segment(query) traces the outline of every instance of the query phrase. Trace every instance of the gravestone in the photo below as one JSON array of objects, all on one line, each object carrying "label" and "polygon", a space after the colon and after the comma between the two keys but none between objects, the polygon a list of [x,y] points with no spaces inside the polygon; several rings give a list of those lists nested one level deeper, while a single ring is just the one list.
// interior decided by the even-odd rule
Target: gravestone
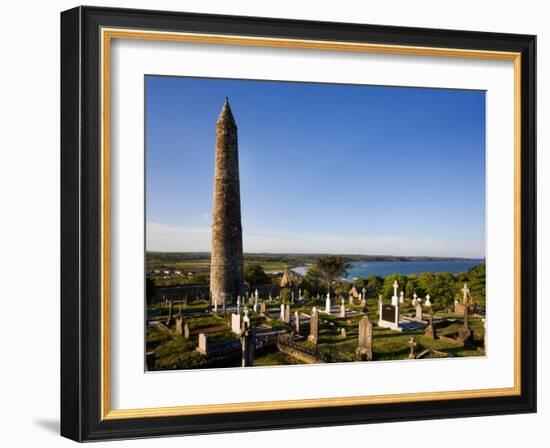
[{"label": "gravestone", "polygon": [[391,304],[394,306],[397,306],[399,302],[399,298],[397,294],[397,290],[399,286],[396,280],[395,279],[393,286],[394,291],[393,295],[391,299],[392,300]]},{"label": "gravestone", "polygon": [[356,352],[359,360],[364,361],[371,361],[373,357],[372,356],[372,337],[373,335],[372,324],[367,316],[363,316],[359,323],[358,342],[358,347]]},{"label": "gravestone", "polygon": [[206,355],[208,352],[207,334],[203,333],[200,333],[198,339],[198,346],[197,350],[201,353]]},{"label": "gravestone", "polygon": [[265,302],[261,302],[260,305],[260,314],[261,314],[265,315],[266,313],[266,304]]},{"label": "gravestone", "polygon": [[430,299],[431,299],[430,295],[428,293],[426,296],[426,299],[424,303],[424,306],[429,307],[431,307],[432,304]]},{"label": "gravestone", "polygon": [[300,334],[300,315],[298,311],[295,311],[294,316],[294,322],[295,332],[298,334]]},{"label": "gravestone", "polygon": [[328,314],[330,314],[331,310],[331,306],[330,293],[327,293],[327,295],[325,303],[325,312]]},{"label": "gravestone", "polygon": [[250,322],[249,312],[248,308],[245,307],[244,310],[243,323],[246,323],[249,327],[251,323]]},{"label": "gravestone", "polygon": [[378,326],[398,331],[402,331],[402,329],[399,325],[399,302],[395,305],[388,305],[383,303],[381,299],[379,301],[379,317]]},{"label": "gravestone", "polygon": [[237,314],[241,314],[240,313],[241,297],[239,295],[237,298],[236,308],[237,306]]},{"label": "gravestone", "polygon": [[318,343],[319,335],[319,317],[318,312],[316,307],[313,307],[311,311],[310,326],[310,333],[308,337],[308,340],[316,344]]},{"label": "gravestone", "polygon": [[463,325],[459,328],[458,338],[461,343],[465,346],[470,346],[473,342],[473,335],[469,325],[469,318],[468,314],[469,314],[468,306],[464,306],[464,312]]},{"label": "gravestone", "polygon": [[386,321],[389,322],[395,323],[395,309],[396,307],[392,305],[383,305],[382,310],[382,314],[381,319]]},{"label": "gravestone", "polygon": [[416,311],[415,317],[415,321],[420,322],[422,322],[422,306],[418,303],[417,302],[415,311]]},{"label": "gravestone", "polygon": [[404,304],[405,302],[404,293],[402,290],[400,293],[399,302],[400,304]]},{"label": "gravestone", "polygon": [[186,322],[184,325],[183,331],[183,335],[186,340],[188,340],[190,336],[190,331],[189,324]]},{"label": "gravestone", "polygon": [[365,287],[363,287],[362,290],[362,299],[365,300],[366,300],[366,293],[367,291]]},{"label": "gravestone", "polygon": [[285,305],[283,304],[281,304],[280,309],[280,320],[283,321],[285,320]]},{"label": "gravestone", "polygon": [[345,338],[347,337],[347,333],[345,328],[341,328],[341,335],[344,339]]},{"label": "gravestone", "polygon": [[231,324],[231,328],[232,332],[236,334],[240,334],[241,328],[241,318],[240,314],[232,314]]},{"label": "gravestone", "polygon": [[342,302],[339,309],[339,317],[341,318],[345,318],[346,316],[346,310],[345,305],[342,298]]},{"label": "gravestone", "polygon": [[241,331],[241,337],[242,361],[241,365],[244,367],[252,366],[254,361],[255,344],[255,340],[254,331],[247,323],[243,322],[243,325]]},{"label": "gravestone", "polygon": [[466,304],[468,303],[468,296],[469,292],[470,292],[468,287],[466,283],[464,283],[464,287],[460,290],[463,292],[463,303]]},{"label": "gravestone", "polygon": [[176,335],[181,336],[183,333],[182,322],[183,324],[183,318],[179,317],[181,318],[176,318],[175,321],[176,325],[175,332]]},{"label": "gravestone", "polygon": [[409,355],[409,359],[415,359],[416,357],[415,353],[415,349],[417,345],[416,339],[415,337],[411,337],[409,340],[409,344],[410,350]]},{"label": "gravestone", "polygon": [[173,320],[173,315],[172,317],[173,309],[173,300],[171,299],[170,298],[168,308],[169,306],[169,314],[168,318],[165,325],[169,327],[172,324]]},{"label": "gravestone", "polygon": [[284,315],[284,321],[286,324],[290,324],[290,307],[288,304],[285,306]]},{"label": "gravestone", "polygon": [[454,312],[457,314],[463,314],[464,312],[464,308],[469,306],[468,305],[468,295],[470,291],[466,283],[464,283],[464,286],[461,290],[462,294],[463,292],[463,297],[461,302],[457,300],[455,300],[455,307]]},{"label": "gravestone", "polygon": [[436,334],[435,329],[433,323],[433,312],[430,308],[429,322],[428,326],[426,328],[425,332],[425,336],[431,339],[436,339]]},{"label": "gravestone", "polygon": [[415,291],[413,294],[413,296],[412,305],[415,306],[418,304],[417,297],[418,297]]}]

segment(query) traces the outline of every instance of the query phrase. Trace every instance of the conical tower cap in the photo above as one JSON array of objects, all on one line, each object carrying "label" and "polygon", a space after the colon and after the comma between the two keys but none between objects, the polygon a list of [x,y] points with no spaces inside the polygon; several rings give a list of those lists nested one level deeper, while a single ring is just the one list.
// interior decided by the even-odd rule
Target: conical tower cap
[{"label": "conical tower cap", "polygon": [[217,121],[217,125],[230,125],[236,127],[236,123],[230,107],[228,98],[226,97],[222,108],[218,118]]}]

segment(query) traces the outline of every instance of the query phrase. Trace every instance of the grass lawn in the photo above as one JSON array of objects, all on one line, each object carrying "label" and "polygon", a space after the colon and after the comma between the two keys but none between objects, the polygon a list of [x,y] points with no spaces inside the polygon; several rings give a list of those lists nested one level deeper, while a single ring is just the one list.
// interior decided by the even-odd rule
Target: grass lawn
[{"label": "grass lawn", "polygon": [[283,353],[276,351],[268,353],[255,357],[253,366],[270,366],[281,365],[304,364],[296,359]]},{"label": "grass lawn", "polygon": [[[146,340],[147,350],[155,350],[157,354],[157,365],[159,369],[174,368],[199,368],[206,362],[195,353],[198,332],[214,327],[220,327],[220,331],[208,335],[209,344],[236,338],[229,328],[231,316],[212,313],[207,313],[193,317],[183,317],[193,332],[190,340],[186,341],[180,336],[173,337],[156,327],[146,327]],[[369,300],[367,313],[373,325],[373,353],[375,360],[406,360],[410,354],[409,341],[414,335],[417,343],[415,350],[416,354],[428,349],[458,357],[469,356],[483,356],[484,352],[475,348],[464,348],[450,340],[432,339],[424,336],[424,328],[403,333],[375,326],[378,319],[378,303],[374,300]],[[355,361],[358,335],[358,326],[363,314],[341,318],[336,315],[328,315],[321,312],[318,349],[322,353],[342,362]],[[301,362],[274,349],[266,352],[258,352],[254,364],[260,366],[297,364]],[[441,313],[436,313],[436,317],[445,317],[445,320],[435,322],[436,335],[451,337],[457,333],[462,324],[462,317]],[[273,303],[269,306],[274,319],[268,319],[249,308],[249,316],[254,325],[282,329],[287,326],[278,319],[279,304]],[[474,334],[474,344],[478,347],[483,347],[484,325],[480,317],[471,315],[469,322]],[[301,321],[302,344],[306,347],[314,348],[313,344],[306,339],[309,333],[309,322]],[[292,319],[295,311],[310,315],[312,307],[311,303],[307,305],[290,304]],[[200,311],[206,307],[205,302],[184,307],[184,311]],[[414,313],[413,307],[403,306],[403,314]],[[426,358],[443,357],[442,353],[427,353]],[[167,315],[166,308],[157,304],[149,308],[163,311]],[[179,307],[175,306],[173,312],[175,318],[179,312]],[[362,307],[355,305],[352,309],[362,312]],[[346,302],[346,309],[351,309]],[[174,323],[170,329],[175,330]]]}]

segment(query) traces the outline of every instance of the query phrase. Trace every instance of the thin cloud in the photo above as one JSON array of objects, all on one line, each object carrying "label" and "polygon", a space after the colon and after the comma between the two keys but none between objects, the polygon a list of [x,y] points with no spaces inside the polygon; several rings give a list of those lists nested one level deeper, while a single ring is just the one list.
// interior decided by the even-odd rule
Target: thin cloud
[{"label": "thin cloud", "polygon": [[[359,236],[324,233],[287,233],[272,231],[257,231],[249,232],[243,231],[243,248],[245,252],[300,253],[335,253],[416,256],[440,256],[479,257],[483,255],[459,241],[455,242],[455,247],[449,248],[448,241],[410,239],[403,237],[383,237],[371,238]],[[174,226],[157,223],[147,223],[147,251],[168,251],[209,252],[211,247],[211,227],[194,227]]]}]

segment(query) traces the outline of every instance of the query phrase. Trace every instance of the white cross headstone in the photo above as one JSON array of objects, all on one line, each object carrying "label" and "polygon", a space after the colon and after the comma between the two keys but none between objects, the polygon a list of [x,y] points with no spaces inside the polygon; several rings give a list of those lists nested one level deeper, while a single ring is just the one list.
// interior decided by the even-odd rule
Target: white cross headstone
[{"label": "white cross headstone", "polygon": [[248,308],[245,307],[244,310],[243,324],[246,323],[250,328],[250,317],[248,315],[249,311]]},{"label": "white cross headstone", "polygon": [[461,290],[463,294],[463,303],[466,303],[467,301],[467,297],[469,293],[470,292],[468,287],[466,283],[465,283],[463,288]]},{"label": "white cross headstone", "polygon": [[427,294],[425,303],[424,304],[425,306],[430,307],[431,307],[430,295],[428,294]]},{"label": "white cross headstone", "polygon": [[400,304],[404,304],[405,302],[404,297],[404,293],[405,292],[401,291],[399,301]]},{"label": "white cross headstone", "polygon": [[397,292],[398,286],[399,286],[396,280],[395,279],[393,286],[394,292],[392,298],[392,305],[394,306],[398,305],[399,297],[398,299]]}]

